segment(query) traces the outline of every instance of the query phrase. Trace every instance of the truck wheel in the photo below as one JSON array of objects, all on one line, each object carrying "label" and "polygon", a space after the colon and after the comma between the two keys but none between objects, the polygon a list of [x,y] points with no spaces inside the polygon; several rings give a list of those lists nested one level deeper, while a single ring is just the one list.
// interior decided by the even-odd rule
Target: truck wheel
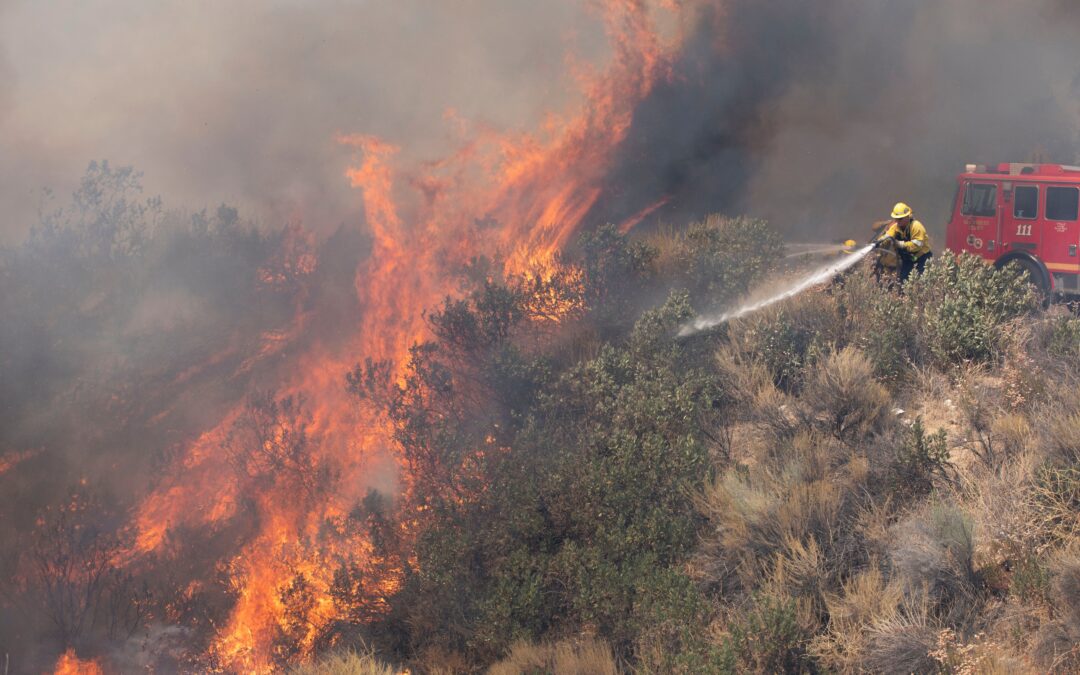
[{"label": "truck wheel", "polygon": [[1020,257],[1018,256],[1010,259],[1001,264],[1000,260],[998,267],[1004,267],[1010,263],[1014,264],[1022,270],[1029,281],[1033,285],[1040,304],[1044,309],[1050,306],[1051,295],[1048,278],[1048,275],[1036,261],[1026,257]]}]

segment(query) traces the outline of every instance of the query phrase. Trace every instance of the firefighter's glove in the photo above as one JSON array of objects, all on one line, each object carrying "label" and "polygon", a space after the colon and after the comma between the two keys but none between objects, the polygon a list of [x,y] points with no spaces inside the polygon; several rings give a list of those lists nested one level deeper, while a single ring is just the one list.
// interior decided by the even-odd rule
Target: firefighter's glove
[{"label": "firefighter's glove", "polygon": [[894,241],[892,237],[886,236],[877,240],[876,245],[877,248],[886,248]]}]

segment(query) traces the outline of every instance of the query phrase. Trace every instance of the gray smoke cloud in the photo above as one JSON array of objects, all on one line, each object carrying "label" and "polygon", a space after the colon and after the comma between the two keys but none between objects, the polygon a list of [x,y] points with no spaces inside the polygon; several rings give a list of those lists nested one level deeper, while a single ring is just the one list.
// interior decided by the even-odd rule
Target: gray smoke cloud
[{"label": "gray smoke cloud", "polygon": [[752,2],[700,3],[698,22],[676,64],[677,79],[659,88],[639,110],[618,171],[610,177],[605,207],[621,218],[665,194],[673,198],[655,217],[675,222],[713,210],[761,215],[796,239],[868,235],[867,224],[884,216],[897,200],[911,201],[932,232],[942,233],[957,175],[968,162],[1026,161],[1033,158],[1069,163],[1077,161],[1077,130],[1080,126],[1080,44],[1075,40],[1080,16],[1076,3],[1044,0],[1023,3],[975,0],[888,2],[881,0],[760,0]]},{"label": "gray smoke cloud", "polygon": [[605,47],[595,12],[572,0],[543,2],[468,0],[461,2],[326,0],[317,2],[242,0],[229,3],[125,0],[37,2],[14,0],[0,16],[0,53],[9,55],[6,70],[0,57],[0,182],[0,242],[18,241],[36,217],[42,186],[66,195],[91,159],[105,159],[145,171],[147,188],[194,207],[225,201],[269,224],[297,218],[324,233],[344,220],[359,221],[358,197],[342,175],[350,156],[334,143],[336,133],[359,131],[376,134],[402,146],[404,153],[431,159],[454,144],[455,125],[445,119],[447,111],[511,128],[532,128],[542,112],[564,103],[573,87],[566,77],[564,58],[569,46],[587,61]]}]

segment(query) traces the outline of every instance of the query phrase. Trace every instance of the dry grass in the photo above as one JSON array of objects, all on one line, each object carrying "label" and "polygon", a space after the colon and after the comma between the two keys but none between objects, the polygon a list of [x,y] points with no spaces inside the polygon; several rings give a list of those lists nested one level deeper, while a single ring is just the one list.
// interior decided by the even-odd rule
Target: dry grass
[{"label": "dry grass", "polygon": [[1048,622],[1041,627],[1036,639],[1035,654],[1040,663],[1055,672],[1080,672],[1080,544],[1074,544],[1059,551],[1052,557],[1049,567],[1052,578],[1052,603],[1055,609],[1053,621]]},{"label": "dry grass", "polygon": [[1080,537],[1080,469],[1075,465],[1064,468],[1045,466],[1037,470],[1033,482],[1026,492],[1027,505],[1032,514],[1032,524],[1040,536],[1043,548],[1059,544],[1066,544]]},{"label": "dry grass", "polygon": [[889,562],[895,579],[900,582],[910,595],[922,591],[933,604],[935,615],[951,622],[963,622],[979,610],[983,599],[980,580],[975,570],[975,539],[971,520],[956,504],[931,502],[914,512],[894,527],[892,533],[894,542],[889,551]]},{"label": "dry grass", "polygon": [[1060,411],[1055,414],[1048,415],[1043,418],[1050,423],[1045,428],[1043,439],[1043,446],[1048,460],[1056,464],[1071,466],[1080,465],[1080,413],[1069,414],[1064,411]]},{"label": "dry grass", "polygon": [[531,644],[522,642],[515,644],[506,658],[489,668],[488,675],[575,675],[618,675],[619,670],[610,647],[604,643],[593,639],[585,639],[580,641],[563,641],[551,644]]},{"label": "dry grass", "polygon": [[774,447],[783,443],[794,435],[799,427],[795,412],[796,408],[794,399],[770,383],[756,391],[753,400],[753,420],[760,424],[770,438]]},{"label": "dry grass", "polygon": [[946,628],[938,633],[936,646],[930,653],[931,658],[938,663],[938,671],[952,675],[993,675],[1022,672],[1022,664],[1000,646],[982,634],[975,635],[971,641],[965,642],[951,629]]},{"label": "dry grass", "polygon": [[998,417],[991,423],[990,432],[993,439],[1000,444],[1001,450],[1007,460],[1021,456],[1025,451],[1029,442],[1033,436],[1032,426],[1024,415],[1015,413],[1007,413]]},{"label": "dry grass", "polygon": [[[1068,317],[1068,335],[1055,337],[1072,361],[1046,353],[1046,325],[999,325],[994,354],[984,362],[932,367],[916,358],[904,376],[885,385],[866,354],[849,345],[862,345],[866,310],[859,301],[837,314],[834,304],[879,291],[856,285],[834,296],[817,292],[731,326],[731,341],[717,351],[717,368],[739,393],[736,414],[740,424],[760,431],[729,463],[717,467],[717,476],[698,501],[709,525],[693,567],[718,603],[718,622],[730,627],[763,597],[789,602],[798,633],[812,635],[806,652],[823,672],[949,673],[1080,672],[1080,406],[1070,403],[1079,384],[1080,322]],[[946,429],[946,442],[926,433],[923,443],[946,458],[940,474],[932,472],[927,489],[908,495],[891,488],[891,451],[901,440],[910,445],[902,423],[922,415],[925,429]],[[798,344],[797,379],[777,384],[776,373],[786,344]],[[754,341],[774,337],[774,354]],[[897,417],[889,411],[895,405],[909,411]]]},{"label": "dry grass", "polygon": [[850,519],[857,487],[869,478],[869,468],[865,457],[846,455],[841,444],[815,433],[802,432],[782,446],[770,446],[751,464],[727,469],[706,486],[697,504],[711,527],[703,535],[693,568],[699,580],[712,588],[749,590],[768,583],[791,585],[797,598],[812,597],[815,611],[821,608],[820,594],[837,576],[837,571],[848,551],[836,542],[851,535],[843,520]]},{"label": "dry grass", "polygon": [[821,627],[819,617],[824,616],[825,606],[824,597],[832,575],[831,563],[813,536],[804,540],[788,538],[775,556],[771,572],[762,585],[764,593],[776,597],[790,597],[794,602],[799,625],[805,633],[812,634]]},{"label": "dry grass", "polygon": [[1080,545],[1074,545],[1057,553],[1050,564],[1050,570],[1053,577],[1053,597],[1061,619],[1069,624],[1076,633],[1080,636]]},{"label": "dry grass", "polygon": [[299,666],[289,671],[292,675],[399,675],[408,671],[399,670],[379,661],[371,652],[362,653],[353,651],[345,651],[326,656],[313,663]]},{"label": "dry grass", "polygon": [[1037,468],[1037,459],[1029,449],[1016,451],[1011,461],[996,472],[974,471],[964,474],[966,503],[980,537],[981,553],[985,559],[1008,566],[1019,560],[1035,555],[1044,538],[1037,523],[1037,515],[1030,495],[1030,485]]},{"label": "dry grass", "polygon": [[828,355],[807,379],[802,398],[806,406],[808,422],[840,438],[860,440],[872,433],[880,430],[886,420],[891,398],[886,388],[874,379],[873,367],[865,355],[856,348],[849,347]]},{"label": "dry grass", "polygon": [[868,569],[860,573],[843,585],[841,592],[824,596],[829,618],[827,629],[812,640],[810,652],[827,668],[844,673],[860,672],[870,644],[870,628],[876,624],[880,625],[896,615],[902,605],[904,593],[899,583],[887,579],[880,567],[873,560]]},{"label": "dry grass", "polygon": [[668,222],[661,222],[645,239],[645,243],[657,251],[657,255],[653,264],[662,276],[671,277],[682,271],[679,267],[685,245],[683,232],[684,228],[677,227],[673,224]]},{"label": "dry grass", "polygon": [[929,654],[936,647],[938,634],[945,627],[932,616],[926,595],[917,592],[906,595],[902,603],[894,610],[874,618],[866,632],[866,641],[858,671],[903,674],[937,672],[937,663]]}]

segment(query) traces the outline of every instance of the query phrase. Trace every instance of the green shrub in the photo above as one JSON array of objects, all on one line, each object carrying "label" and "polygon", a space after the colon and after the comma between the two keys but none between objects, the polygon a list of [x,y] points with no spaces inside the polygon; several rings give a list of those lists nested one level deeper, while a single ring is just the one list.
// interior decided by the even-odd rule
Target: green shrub
[{"label": "green shrub", "polygon": [[641,295],[646,283],[654,275],[658,249],[643,242],[633,242],[613,225],[605,225],[582,236],[579,244],[582,255],[581,263],[585,279],[585,303],[601,333],[606,335],[629,329],[639,311]]},{"label": "green shrub", "polygon": [[871,301],[864,330],[859,342],[873,365],[875,375],[890,381],[901,381],[911,368],[916,342],[916,322],[914,313],[910,304],[891,294],[881,293]]},{"label": "green shrub", "polygon": [[775,309],[768,309],[746,319],[731,323],[730,337],[747,359],[762,364],[771,375],[775,385],[788,392],[796,391],[802,384],[805,369],[818,358],[823,349],[819,339],[821,334],[813,327],[799,323],[786,306]]},{"label": "green shrub", "polygon": [[1050,580],[1050,573],[1043,562],[1036,555],[1027,555],[1015,563],[1010,581],[1010,593],[1023,602],[1043,604],[1049,602]]},{"label": "green shrub", "polygon": [[729,622],[728,635],[723,642],[723,649],[728,655],[727,662],[733,661],[738,665],[734,672],[773,673],[800,673],[815,671],[813,662],[806,652],[808,637],[799,625],[795,600],[788,598],[760,595],[754,598],[749,608]]},{"label": "green shrub", "polygon": [[902,497],[910,498],[928,494],[933,488],[936,480],[946,478],[950,464],[946,433],[944,428],[933,434],[928,434],[925,430],[921,417],[917,418],[905,434],[895,456],[891,472],[892,492]]},{"label": "green shrub", "polygon": [[783,239],[766,221],[741,216],[732,218],[713,214],[698,222],[691,224],[684,234],[678,235],[668,260],[670,268],[665,271],[675,279],[676,285],[689,291],[692,303],[698,310],[715,309],[722,307],[749,291],[754,283],[775,267],[777,261],[782,259]]},{"label": "green shrub", "polygon": [[639,637],[634,651],[640,670],[647,673],[696,675],[696,673],[715,672],[722,669],[723,652],[708,639],[706,631],[709,621],[709,607],[690,579],[682,573],[669,570],[657,570],[651,574],[643,574],[639,583],[638,600],[633,611]]},{"label": "green shrub", "polygon": [[1080,357],[1080,319],[1068,314],[1062,314],[1048,319],[1048,330],[1045,336],[1045,349],[1052,355],[1060,358],[1073,359]]},{"label": "green shrub", "polygon": [[[559,367],[549,361],[533,366],[511,347],[515,336],[532,328],[525,320],[512,330],[436,333],[438,341],[416,348],[404,383],[391,392],[390,408],[402,454],[412,469],[416,572],[395,599],[420,645],[463,654],[474,664],[492,663],[518,641],[532,642],[589,628],[627,659],[646,637],[672,658],[666,665],[689,672],[703,659],[704,606],[681,567],[694,548],[701,521],[694,512],[691,495],[708,479],[709,452],[700,427],[720,395],[704,343],[676,339],[676,328],[692,314],[684,292],[643,316],[621,343],[601,345],[593,358]],[[485,325],[471,316],[484,308],[475,302],[461,306],[459,326]],[[503,377],[508,370],[522,376]]]},{"label": "green shrub", "polygon": [[935,258],[922,275],[915,276],[905,285],[905,292],[917,315],[916,319],[922,348],[932,361],[940,367],[948,367],[967,361],[987,361],[996,355],[1000,342],[1000,329],[1006,322],[1036,310],[1037,302],[1033,290],[1021,271],[1010,266],[1000,270],[987,265],[979,258],[965,254],[957,255],[945,252]]}]

